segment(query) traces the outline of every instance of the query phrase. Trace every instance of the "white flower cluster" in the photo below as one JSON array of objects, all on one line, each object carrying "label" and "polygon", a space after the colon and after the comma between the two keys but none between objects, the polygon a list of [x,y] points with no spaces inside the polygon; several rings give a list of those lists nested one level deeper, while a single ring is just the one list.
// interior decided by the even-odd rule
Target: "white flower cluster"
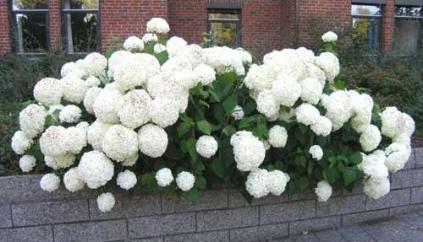
[{"label": "white flower cluster", "polygon": [[164,34],[168,33],[170,29],[168,24],[166,20],[162,18],[153,18],[147,22],[147,32],[160,34]]},{"label": "white flower cluster", "polygon": [[196,150],[198,154],[205,158],[209,158],[211,157],[217,152],[218,148],[218,144],[216,140],[213,136],[203,135],[197,140],[196,145]]},{"label": "white flower cluster", "polygon": [[276,196],[280,196],[285,190],[286,185],[290,179],[289,175],[283,172],[278,170],[268,171],[264,169],[253,169],[249,174],[245,183],[246,189],[250,195],[256,198],[260,198],[266,196],[270,193]]},{"label": "white flower cluster", "polygon": [[239,131],[231,136],[230,144],[232,144],[235,161],[237,164],[237,168],[241,171],[251,171],[258,168],[264,160],[265,156],[265,148],[263,142],[261,141],[250,132],[248,131]]},{"label": "white flower cluster", "polygon": [[321,38],[322,38],[323,42],[335,42],[339,39],[338,38],[337,34],[332,31],[329,31],[324,34],[323,34]]},{"label": "white flower cluster", "polygon": [[318,198],[318,201],[321,202],[326,202],[330,198],[332,194],[332,190],[333,190],[331,185],[325,181],[320,181],[315,189],[315,192]]}]

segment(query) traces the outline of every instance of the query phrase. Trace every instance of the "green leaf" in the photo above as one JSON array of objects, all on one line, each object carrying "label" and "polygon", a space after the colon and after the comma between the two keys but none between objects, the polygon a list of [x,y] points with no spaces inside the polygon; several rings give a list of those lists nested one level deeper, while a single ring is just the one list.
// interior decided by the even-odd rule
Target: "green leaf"
[{"label": "green leaf", "polygon": [[295,158],[295,163],[300,166],[305,168],[307,164],[307,160],[305,156],[301,155],[297,155]]},{"label": "green leaf", "polygon": [[227,126],[222,130],[223,134],[224,134],[229,137],[233,135],[235,132],[236,134],[236,128],[234,126],[230,125]]},{"label": "green leaf", "polygon": [[205,134],[210,135],[212,128],[209,122],[205,120],[200,120],[202,121],[197,122],[197,126],[198,130]]},{"label": "green leaf", "polygon": [[177,129],[178,137],[182,137],[183,136],[190,131],[191,127],[192,127],[192,123],[191,123],[184,122],[180,123]]},{"label": "green leaf", "polygon": [[340,176],[339,172],[338,172],[336,167],[331,167],[323,170],[323,176],[327,182],[331,183],[331,184],[336,182],[340,177]]},{"label": "green leaf", "polygon": [[346,83],[344,81],[340,80],[336,80],[333,85],[336,89],[338,89],[342,90],[346,88]]},{"label": "green leaf", "polygon": [[261,139],[267,139],[268,135],[268,130],[267,123],[266,119],[262,116],[260,116],[256,119],[257,125],[253,132],[255,136],[256,136]]},{"label": "green leaf", "polygon": [[237,104],[238,100],[237,99],[237,94],[235,93],[225,99],[222,104],[226,114],[230,114],[232,113],[234,109]]},{"label": "green leaf", "polygon": [[198,176],[196,180],[196,181],[195,185],[199,188],[198,189],[202,190],[206,188],[207,182],[206,178],[203,176]]},{"label": "green leaf", "polygon": [[197,155],[195,147],[196,142],[195,139],[191,138],[190,139],[183,141],[182,145],[182,149],[184,152],[188,152],[193,162],[194,161],[197,159]]},{"label": "green leaf", "polygon": [[355,165],[357,165],[361,163],[362,161],[362,154],[360,152],[356,152],[352,154],[348,157],[348,159],[349,163]]},{"label": "green leaf", "polygon": [[298,180],[298,184],[301,191],[303,191],[307,189],[309,185],[309,179],[305,176],[303,176]]},{"label": "green leaf", "polygon": [[198,200],[198,193],[197,189],[191,189],[190,191],[184,192],[181,194],[192,202],[197,202]]},{"label": "green leaf", "polygon": [[155,179],[155,172],[149,172],[151,173],[147,173],[141,176],[141,185],[147,189],[148,191],[152,191],[153,192],[158,190],[158,188],[159,188]]},{"label": "green leaf", "polygon": [[225,177],[226,171],[226,166],[223,160],[218,158],[217,158],[212,161],[212,170],[216,176],[217,176],[222,179]]},{"label": "green leaf", "polygon": [[249,116],[251,117],[244,117],[244,118],[240,120],[239,127],[239,129],[246,129],[251,127],[255,122],[255,117],[253,116]]},{"label": "green leaf", "polygon": [[358,170],[357,170],[353,168],[345,168],[343,169],[342,170],[342,176],[345,186],[347,186],[351,184],[357,180],[358,176]]},{"label": "green leaf", "polygon": [[161,65],[167,61],[168,59],[168,55],[167,51],[163,51],[155,55]]}]

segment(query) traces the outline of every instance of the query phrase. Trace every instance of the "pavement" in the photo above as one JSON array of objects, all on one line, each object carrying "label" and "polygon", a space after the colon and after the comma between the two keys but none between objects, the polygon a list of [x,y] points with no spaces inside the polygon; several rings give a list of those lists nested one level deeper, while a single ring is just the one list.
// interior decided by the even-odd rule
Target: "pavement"
[{"label": "pavement", "polygon": [[316,232],[312,232],[295,237],[285,238],[287,239],[277,240],[277,242],[353,242],[423,242],[423,210],[401,215],[397,215],[388,219],[363,223],[357,225],[332,229]]}]

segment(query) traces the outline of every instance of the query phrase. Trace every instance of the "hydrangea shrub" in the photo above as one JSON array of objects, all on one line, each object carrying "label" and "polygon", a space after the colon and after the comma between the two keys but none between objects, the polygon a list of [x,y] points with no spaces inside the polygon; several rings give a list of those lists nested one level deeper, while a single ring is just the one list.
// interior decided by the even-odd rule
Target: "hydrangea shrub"
[{"label": "hydrangea shrub", "polygon": [[92,53],[80,60],[65,64],[61,70],[61,79],[45,78],[39,81],[34,88],[34,101],[19,114],[20,129],[13,135],[11,144],[14,151],[21,156],[19,164],[23,172],[29,172],[35,167],[46,166],[52,170],[41,179],[40,187],[49,193],[59,188],[61,181],[69,192],[76,192],[86,187],[95,191],[99,208],[104,212],[111,210],[116,202],[110,188],[115,185],[126,191],[136,189],[180,195],[196,200],[199,191],[217,183],[230,183],[241,188],[248,199],[270,195],[279,196],[285,192],[291,194],[313,188],[319,201],[328,201],[334,189],[352,189],[355,184],[362,182],[367,195],[377,200],[391,190],[388,175],[403,168],[411,153],[410,138],[415,128],[413,118],[394,107],[380,108],[368,94],[346,89],[338,78],[340,67],[336,54],[332,52],[337,36],[332,31],[323,35],[324,51],[318,54],[306,48],[276,50],[265,55],[260,64],[253,64],[251,55],[246,50],[221,47],[203,48],[177,37],[165,38],[170,28],[164,19],[154,18],[147,24],[147,33],[141,38],[134,36],[128,38],[121,49],[114,52],[108,58],[98,53]]}]

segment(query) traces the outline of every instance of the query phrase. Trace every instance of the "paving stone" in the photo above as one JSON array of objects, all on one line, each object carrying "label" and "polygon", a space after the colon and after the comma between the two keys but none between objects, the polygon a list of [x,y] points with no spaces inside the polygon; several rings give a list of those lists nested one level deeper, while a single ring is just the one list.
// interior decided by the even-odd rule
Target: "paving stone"
[{"label": "paving stone", "polygon": [[400,221],[394,220],[389,221],[381,222],[370,224],[364,224],[360,225],[364,230],[379,241],[423,241],[423,231],[419,231],[404,223]]},{"label": "paving stone", "polygon": [[109,219],[119,218],[136,217],[151,215],[160,214],[161,212],[160,195],[126,195],[124,196],[116,196],[116,203],[112,211],[105,213],[101,212],[98,208],[97,203],[95,199],[90,200],[90,217],[92,220]]},{"label": "paving stone", "polygon": [[303,233],[305,231],[309,232],[310,231],[317,231],[325,229],[341,227],[341,217],[339,216],[334,216],[332,217],[320,218],[305,220],[300,221],[290,222],[289,227],[289,234],[291,235],[295,235]]},{"label": "paving stone", "polygon": [[186,198],[174,196],[170,197],[163,197],[162,202],[162,213],[170,213],[190,211],[210,210],[213,209],[226,208],[228,205],[228,194],[226,190],[220,189],[222,190],[213,190],[200,192],[198,197],[198,201],[193,202]]},{"label": "paving stone", "polygon": [[414,170],[401,170],[391,175],[391,189],[403,188],[412,187],[414,183]]},{"label": "paving stone", "polygon": [[231,190],[233,191],[229,191],[229,207],[240,207],[251,206],[260,205],[277,204],[285,202],[289,201],[288,200],[288,196],[283,194],[280,196],[274,196],[270,195],[263,197],[259,199],[253,199],[251,203],[251,204],[246,200],[238,190]]},{"label": "paving stone", "polygon": [[371,242],[375,241],[367,232],[363,230],[360,226],[356,225],[357,226],[353,226],[338,228],[337,231],[343,238],[350,242]]},{"label": "paving stone", "polygon": [[155,237],[151,238],[139,239],[129,240],[129,242],[162,242],[165,240],[161,237]]},{"label": "paving stone", "polygon": [[412,150],[409,160],[408,160],[403,169],[406,170],[410,169],[414,169],[416,166],[416,159],[415,152],[416,151]]},{"label": "paving stone", "polygon": [[343,195],[346,196],[362,194],[364,194],[363,188],[363,184],[360,182],[361,183],[356,183],[352,189],[351,191],[344,189],[342,192]]},{"label": "paving stone", "polygon": [[389,209],[381,209],[383,210],[370,211],[362,212],[354,214],[346,214],[342,216],[342,220],[343,226],[361,223],[366,221],[379,220],[377,219],[387,218],[389,215]]},{"label": "paving stone", "polygon": [[3,206],[0,206],[0,228],[10,227],[12,226],[12,222],[10,209],[11,208],[7,205]]},{"label": "paving stone", "polygon": [[53,241],[53,237],[52,228],[49,226],[40,226],[38,227],[28,227],[16,228],[0,229],[0,242],[24,242],[22,241],[29,242],[48,242]]},{"label": "paving stone", "polygon": [[321,241],[328,242],[349,242],[343,238],[336,230],[325,230],[327,231],[323,231],[314,233],[317,238]]},{"label": "paving stone", "polygon": [[385,196],[376,200],[369,198],[368,197],[366,206],[367,210],[372,210],[385,208],[401,206],[402,205],[406,205],[410,204],[410,189],[403,189],[401,190],[396,190],[392,191]]},{"label": "paving stone", "polygon": [[347,196],[332,198],[328,200],[330,201],[324,202],[317,202],[316,209],[316,215],[320,217],[325,216],[343,214],[357,212],[365,210],[365,205],[366,197],[363,195],[354,195],[352,196]]},{"label": "paving stone", "polygon": [[269,242],[320,242],[318,238],[312,233],[313,234],[309,234],[297,236],[291,236],[291,237],[279,240],[272,240]]},{"label": "paving stone", "polygon": [[206,211],[197,213],[197,231],[203,231],[214,230],[232,228],[245,227],[258,225],[259,220],[258,213],[258,207],[251,207],[247,208],[240,208],[224,210]]},{"label": "paving stone", "polygon": [[166,236],[164,241],[167,242],[213,242],[217,241],[222,242],[229,242],[229,232],[227,231],[212,231],[214,232],[209,232],[190,234],[185,234],[170,236]]},{"label": "paving stone", "polygon": [[411,199],[410,203],[413,204],[423,203],[423,186],[421,187],[411,188]]},{"label": "paving stone", "polygon": [[413,181],[412,185],[415,186],[423,186],[423,169],[416,169],[414,170],[413,171]]},{"label": "paving stone", "polygon": [[414,211],[423,210],[423,204],[414,204],[410,205],[403,206],[391,208],[390,207],[389,212],[390,216],[395,215],[403,214],[406,213]]},{"label": "paving stone", "polygon": [[423,148],[415,148],[414,151],[415,166],[418,167],[423,167]]},{"label": "paving stone", "polygon": [[412,229],[423,230],[423,217],[421,214],[417,213],[406,213],[408,214],[396,215],[396,218],[402,222],[406,223],[411,226]]},{"label": "paving stone", "polygon": [[62,224],[54,226],[54,232],[55,242],[87,241],[93,242],[100,241],[112,241],[125,240],[127,232],[126,224],[126,220],[112,220],[110,221],[92,222],[69,224]]},{"label": "paving stone", "polygon": [[68,222],[83,221],[89,220],[88,205],[87,200],[71,200],[67,201],[44,202],[32,203],[28,203],[12,205],[12,216],[14,225],[21,226],[47,224]]},{"label": "paving stone", "polygon": [[25,175],[23,176],[16,176],[0,177],[0,204],[8,204],[12,202],[37,200],[44,199],[48,199],[52,197],[51,193],[46,192],[41,190],[39,183],[42,175]]},{"label": "paving stone", "polygon": [[230,241],[236,241],[245,242],[250,241],[254,242],[255,241],[262,241],[285,237],[288,235],[288,224],[286,223],[284,224],[267,225],[261,226],[248,228],[234,229],[230,231]]},{"label": "paving stone", "polygon": [[311,218],[315,216],[315,201],[297,201],[283,204],[260,206],[260,224],[265,224],[280,223],[288,221]]},{"label": "paving stone", "polygon": [[136,218],[128,219],[128,229],[129,237],[134,238],[142,238],[181,233],[185,233],[194,232],[196,228],[195,222],[196,222],[194,213],[185,213],[183,214],[173,214],[156,216],[152,216]]}]

